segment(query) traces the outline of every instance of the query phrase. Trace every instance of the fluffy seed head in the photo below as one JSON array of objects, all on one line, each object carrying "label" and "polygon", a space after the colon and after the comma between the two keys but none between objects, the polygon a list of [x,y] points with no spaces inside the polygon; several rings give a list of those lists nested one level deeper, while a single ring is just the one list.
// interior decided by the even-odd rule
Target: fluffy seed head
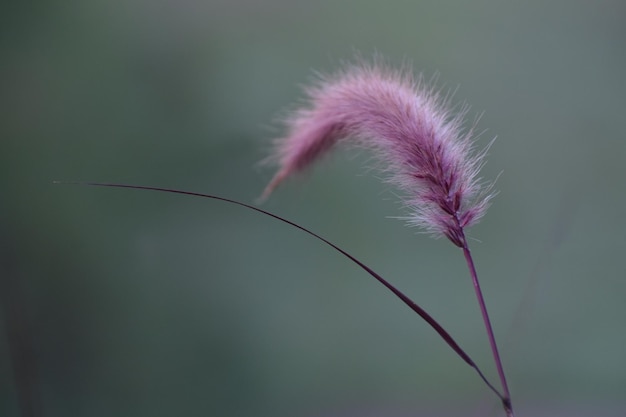
[{"label": "fluffy seed head", "polygon": [[406,205],[411,209],[410,223],[417,225],[436,236],[444,235],[459,247],[465,244],[463,229],[476,223],[485,213],[491,197],[486,186],[477,178],[486,152],[474,152],[471,132],[463,133],[461,127],[464,110],[454,117],[450,117],[437,93],[426,87],[421,80],[415,80],[406,72],[394,71],[379,65],[359,65],[348,68],[336,76],[322,79],[316,86],[306,89],[308,105],[296,111],[286,122],[286,135],[277,140],[273,157],[277,160],[280,169],[264,191],[262,198],[266,198],[284,179],[309,167],[339,142],[349,142],[373,150],[393,183],[404,192]]}]

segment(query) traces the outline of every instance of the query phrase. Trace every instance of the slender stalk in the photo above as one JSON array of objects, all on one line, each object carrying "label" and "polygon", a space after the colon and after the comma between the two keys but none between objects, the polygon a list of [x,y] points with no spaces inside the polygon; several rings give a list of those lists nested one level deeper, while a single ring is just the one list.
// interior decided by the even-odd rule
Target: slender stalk
[{"label": "slender stalk", "polygon": [[264,214],[296,228],[310,235],[328,245],[355,263],[388,289],[430,325],[458,355],[464,361],[475,370],[486,385],[501,399],[508,417],[514,417],[508,388],[489,319],[473,262],[460,222],[457,217],[457,223],[460,234],[454,242],[463,249],[470,270],[485,323],[494,356],[505,394],[500,393],[489,381],[477,365],[436,320],[398,289],[367,266],[344,250],[317,234],[293,222],[272,213],[244,203],[226,198],[213,195],[166,188],[112,183],[82,182],[72,182],[54,181],[55,184],[69,184],[132,189],[153,191],[202,197],[217,200],[236,205]]},{"label": "slender stalk", "polygon": [[503,406],[508,417],[514,417],[514,413],[512,407],[510,394],[502,363],[499,353],[492,327],[483,295],[481,289],[473,259],[468,245],[464,235],[461,236],[463,253],[470,272],[474,288],[478,301],[487,333],[492,353],[503,390],[503,395],[501,398]]},{"label": "slender stalk", "polygon": [[236,205],[264,214],[298,229],[316,238],[337,251],[352,261],[383,285],[431,326],[435,330],[463,361],[475,370],[486,385],[504,402],[506,401],[505,397],[500,393],[486,377],[479,367],[457,343],[447,331],[430,315],[407,296],[385,279],[359,260],[344,250],[319,235],[300,225],[277,215],[254,206],[234,200],[218,196],[194,192],[157,187],[124,184],[108,183],[86,182],[74,182],[54,181],[55,184],[67,184],[142,190],[170,193],[193,196],[212,199]]}]

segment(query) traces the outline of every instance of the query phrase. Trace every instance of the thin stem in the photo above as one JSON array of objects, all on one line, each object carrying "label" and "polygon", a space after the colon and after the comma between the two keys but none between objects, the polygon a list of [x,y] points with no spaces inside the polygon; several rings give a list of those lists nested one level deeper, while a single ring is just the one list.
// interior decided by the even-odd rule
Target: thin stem
[{"label": "thin stem", "polygon": [[483,295],[479,283],[477,274],[471,253],[464,235],[462,235],[462,248],[469,269],[480,308],[494,359],[502,386],[503,392],[502,403],[506,412],[508,417],[514,417],[514,413],[512,407],[511,398],[502,363],[498,350],[489,316],[487,310]]},{"label": "thin stem", "polygon": [[226,198],[213,195],[166,188],[112,183],[80,182],[72,182],[54,181],[55,184],[69,184],[80,185],[153,191],[185,195],[207,198],[221,201],[239,206],[264,214],[298,229],[310,235],[326,244],[340,253],[352,261],[383,285],[431,326],[457,354],[460,358],[476,371],[485,384],[504,402],[508,401],[489,381],[477,365],[452,337],[435,319],[403,293],[377,273],[349,253],[329,241],[306,228],[282,217],[254,206]]}]

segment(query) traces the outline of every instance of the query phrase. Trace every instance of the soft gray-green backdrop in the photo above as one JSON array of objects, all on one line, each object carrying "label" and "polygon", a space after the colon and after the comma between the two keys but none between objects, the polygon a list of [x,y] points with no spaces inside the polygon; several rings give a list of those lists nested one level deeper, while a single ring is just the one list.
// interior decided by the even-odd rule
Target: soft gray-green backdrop
[{"label": "soft gray-green backdrop", "polygon": [[[471,118],[479,114],[480,145],[497,136],[483,176],[498,179],[499,194],[483,222],[471,230],[474,254],[503,355],[518,416],[622,416],[626,407],[626,229],[624,225],[626,165],[626,4],[623,0],[577,1],[463,1],[113,0],[61,2],[9,1],[0,6],[0,283],[0,416],[18,416],[20,400],[35,416],[471,416],[504,415],[477,376],[416,316],[352,263],[300,232],[253,212],[211,201],[172,195],[52,184],[53,180],[110,181],[181,188],[253,202],[274,172],[258,165],[281,127],[274,120],[302,97],[299,88],[318,71],[333,72],[358,51],[365,57],[378,51],[396,66],[407,61],[446,90],[456,90],[454,101],[472,105]],[[307,177],[284,185],[264,207],[313,229],[348,250],[403,289],[442,322],[496,383],[497,379],[462,253],[447,241],[430,239],[391,217],[404,215],[394,193],[368,170],[368,155],[338,152]]]}]

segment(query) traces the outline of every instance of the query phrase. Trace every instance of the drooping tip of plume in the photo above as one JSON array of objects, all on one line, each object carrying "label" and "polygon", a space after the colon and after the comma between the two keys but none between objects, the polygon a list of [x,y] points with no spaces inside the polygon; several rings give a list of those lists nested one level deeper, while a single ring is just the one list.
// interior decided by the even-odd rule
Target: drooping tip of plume
[{"label": "drooping tip of plume", "polygon": [[409,222],[422,228],[436,236],[446,236],[459,247],[465,244],[464,228],[477,223],[488,208],[490,199],[489,188],[477,177],[485,157],[485,151],[475,152],[471,132],[462,132],[462,120],[465,110],[452,117],[445,108],[446,102],[420,79],[416,80],[406,71],[395,71],[378,64],[372,65],[359,64],[350,67],[333,77],[326,77],[310,88],[306,89],[308,104],[293,113],[286,121],[286,135],[276,141],[272,158],[278,162],[279,170],[262,194],[261,199],[265,199],[287,178],[307,169],[340,142],[344,142],[371,149],[394,184],[404,192],[404,201],[411,211]]},{"label": "drooping tip of plume", "polygon": [[276,188],[282,183],[285,178],[290,174],[283,169],[276,174],[268,184],[263,191],[261,195],[257,200],[260,203],[265,202]]}]

